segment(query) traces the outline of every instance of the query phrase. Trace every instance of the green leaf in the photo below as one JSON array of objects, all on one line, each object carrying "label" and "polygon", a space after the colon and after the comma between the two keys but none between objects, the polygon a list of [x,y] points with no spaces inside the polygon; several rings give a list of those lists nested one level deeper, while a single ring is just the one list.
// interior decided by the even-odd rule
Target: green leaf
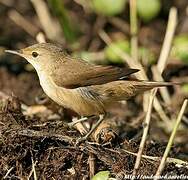
[{"label": "green leaf", "polygon": [[101,14],[107,16],[113,16],[119,14],[125,9],[125,5],[127,1],[128,0],[92,0],[92,7],[95,12],[99,14]]},{"label": "green leaf", "polygon": [[101,171],[97,173],[92,179],[93,180],[108,180],[110,173],[109,171]]},{"label": "green leaf", "polygon": [[148,22],[150,21],[158,15],[160,11],[161,7],[161,1],[159,0],[137,0],[137,8],[138,14],[140,17],[144,22]]}]

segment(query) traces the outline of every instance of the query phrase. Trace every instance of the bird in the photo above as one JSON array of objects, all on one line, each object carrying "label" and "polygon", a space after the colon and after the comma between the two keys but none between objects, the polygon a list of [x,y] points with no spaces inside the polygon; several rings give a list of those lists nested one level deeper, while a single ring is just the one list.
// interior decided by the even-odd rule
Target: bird
[{"label": "bird", "polygon": [[66,53],[63,48],[51,43],[40,43],[18,50],[5,50],[6,52],[18,55],[24,58],[33,66],[37,73],[39,78],[40,84],[46,94],[59,105],[72,110],[82,117],[86,117],[95,116],[100,117],[98,121],[82,139],[83,140],[87,140],[105,118],[107,113],[108,107],[112,105],[115,101],[127,100],[136,95],[145,91],[158,87],[173,85],[171,82],[160,82],[137,80],[127,80],[126,77],[139,71],[138,69],[124,68],[113,66],[105,66],[92,64],[81,59],[73,57]]}]

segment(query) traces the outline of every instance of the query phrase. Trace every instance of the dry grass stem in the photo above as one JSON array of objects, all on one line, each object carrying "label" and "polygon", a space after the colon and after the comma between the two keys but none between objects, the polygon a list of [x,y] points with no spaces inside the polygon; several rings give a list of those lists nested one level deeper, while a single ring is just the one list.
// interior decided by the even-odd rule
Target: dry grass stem
[{"label": "dry grass stem", "polygon": [[133,180],[136,175],[140,165],[141,159],[145,144],[146,141],[149,128],[150,121],[151,119],[151,115],[153,104],[154,98],[156,94],[157,90],[158,89],[155,89],[151,91],[150,100],[149,102],[148,109],[145,120],[144,124],[144,128],[142,138],[141,140],[139,149],[136,160],[133,172]]},{"label": "dry grass stem", "polygon": [[10,174],[10,173],[14,168],[15,167],[11,167],[7,172],[3,178],[1,179],[7,179],[9,174]]},{"label": "dry grass stem", "polygon": [[[153,76],[154,80],[159,81],[163,81],[163,79],[161,75],[164,70],[167,63],[168,58],[171,48],[171,46],[175,31],[177,23],[177,9],[173,7],[170,10],[167,27],[165,37],[163,43],[162,48],[157,65],[157,66],[152,68]],[[170,104],[170,96],[166,87],[160,89],[160,92],[163,99],[166,104]]]},{"label": "dry grass stem", "polygon": [[16,132],[18,135],[30,137],[36,137],[41,138],[48,137],[60,140],[60,141],[64,141],[68,143],[72,144],[73,140],[74,139],[68,136],[64,136],[60,134],[53,133],[43,132],[32,130],[26,129],[22,129],[24,130],[19,130]]},{"label": "dry grass stem", "polygon": [[31,156],[32,164],[32,168],[27,178],[29,180],[33,174],[33,179],[36,180],[37,180],[37,177],[35,168],[36,162],[34,164],[33,158]]},{"label": "dry grass stem", "polygon": [[92,179],[92,178],[95,174],[95,155],[94,154],[90,152],[89,155],[89,160],[88,158],[89,164],[89,169],[90,179]]},{"label": "dry grass stem", "polygon": [[24,30],[30,35],[33,37],[35,37],[35,36],[39,30],[37,27],[36,27],[26,19],[21,14],[15,10],[12,10],[8,12],[8,16],[15,24],[19,26]]},{"label": "dry grass stem", "polygon": [[[162,87],[164,88],[159,88],[159,90],[163,99],[166,104],[170,104],[171,103],[171,99],[168,91],[166,87]],[[155,81],[162,81],[160,82],[164,81],[164,80],[161,75],[158,69],[157,70],[157,66],[152,66],[152,70],[153,78]]]},{"label": "dry grass stem", "polygon": [[[174,158],[169,158],[169,156],[166,160],[167,163],[174,163],[179,165],[183,165],[187,167],[188,169],[188,162],[184,161],[180,159]],[[143,155],[140,157],[147,159],[155,161],[158,161],[162,158],[154,156]],[[124,149],[122,150],[127,153],[132,155],[137,156],[137,153],[134,153]]]},{"label": "dry grass stem", "polygon": [[170,51],[172,42],[176,27],[177,23],[177,9],[174,7],[173,6],[170,10],[168,22],[165,36],[161,51],[157,65],[157,67],[160,73],[162,73],[166,65],[167,61]]},{"label": "dry grass stem", "polygon": [[130,0],[129,5],[130,3],[130,24],[131,40],[131,54],[132,58],[136,61],[138,61],[138,39],[137,34],[138,30],[137,25],[137,7],[136,0]]},{"label": "dry grass stem", "polygon": [[166,160],[170,150],[173,143],[173,141],[175,137],[177,131],[183,115],[185,111],[188,101],[187,99],[185,100],[184,101],[180,111],[176,121],[172,132],[166,148],[162,158],[161,162],[155,175],[155,176],[154,180],[157,180],[160,175],[161,175],[163,170],[165,166]]},{"label": "dry grass stem", "polygon": [[36,39],[38,43],[45,43],[46,41],[46,39],[44,33],[40,32],[36,35]]},{"label": "dry grass stem", "polygon": [[33,157],[32,159],[32,168],[34,179],[35,180],[37,180],[37,177],[35,168],[36,162],[34,164]]},{"label": "dry grass stem", "polygon": [[58,40],[58,41],[63,38],[62,37],[60,33],[61,31],[60,25],[56,22],[55,21],[51,16],[48,8],[44,0],[30,0],[33,5],[33,6],[35,9],[41,24],[45,33],[49,39],[54,40]]}]

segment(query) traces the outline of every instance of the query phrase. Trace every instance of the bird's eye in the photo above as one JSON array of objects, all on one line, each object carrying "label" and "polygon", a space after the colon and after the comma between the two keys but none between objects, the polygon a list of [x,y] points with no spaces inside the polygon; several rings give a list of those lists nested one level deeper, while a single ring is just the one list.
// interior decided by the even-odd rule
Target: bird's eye
[{"label": "bird's eye", "polygon": [[37,52],[32,52],[32,55],[35,59],[39,54]]}]

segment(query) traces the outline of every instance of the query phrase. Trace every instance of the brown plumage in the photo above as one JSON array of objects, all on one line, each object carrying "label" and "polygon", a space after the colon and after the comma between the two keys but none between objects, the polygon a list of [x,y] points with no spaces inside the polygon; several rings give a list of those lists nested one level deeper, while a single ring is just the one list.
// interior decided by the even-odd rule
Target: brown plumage
[{"label": "brown plumage", "polygon": [[75,88],[83,87],[93,85],[97,85],[104,84],[109,82],[119,80],[117,79],[123,78],[129,75],[138,71],[140,71],[138,69],[118,68],[119,67],[107,66],[101,66],[87,63],[87,62],[80,59],[71,58],[68,54],[66,57],[63,57],[63,61],[60,61],[57,65],[53,66],[54,71],[50,74],[55,83],[59,86],[72,89]]},{"label": "brown plumage", "polygon": [[71,109],[75,111],[82,116],[100,115],[105,113],[108,106],[115,101],[126,100],[134,96],[139,93],[149,90],[155,87],[159,87],[164,86],[173,85],[172,83],[164,82],[149,82],[136,80],[132,81],[124,80],[125,77],[138,71],[137,69],[128,69],[109,66],[100,66],[89,63],[80,59],[73,58],[63,52],[62,48],[60,48],[52,44],[46,43],[42,43],[40,44],[36,44],[27,48],[23,49],[19,51],[13,51],[7,50],[7,52],[13,53],[21,56],[25,58],[28,62],[32,64],[36,70],[39,77],[41,86],[47,95],[57,103],[61,105]]}]

